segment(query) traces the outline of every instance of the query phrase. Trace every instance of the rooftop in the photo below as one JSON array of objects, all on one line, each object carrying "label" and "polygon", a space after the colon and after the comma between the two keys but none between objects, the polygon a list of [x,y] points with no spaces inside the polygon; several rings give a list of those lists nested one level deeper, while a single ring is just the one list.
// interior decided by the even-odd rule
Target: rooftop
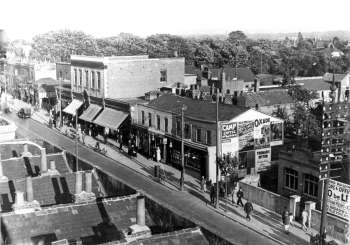
[{"label": "rooftop", "polygon": [[154,235],[148,238],[137,240],[132,242],[122,243],[124,245],[209,245],[208,241],[206,239],[200,229],[201,228],[188,228],[190,229],[186,229],[178,231]]},{"label": "rooftop", "polygon": [[329,90],[330,90],[330,86],[331,84],[323,79],[322,77],[309,77],[311,78],[295,79],[296,84],[300,85],[301,86],[306,89],[314,91]]},{"label": "rooftop", "polygon": [[289,95],[287,91],[261,91],[263,92],[255,93],[249,93],[245,94],[242,96],[238,97],[238,100],[240,105],[244,105],[246,107],[255,107],[257,103],[260,106],[267,106],[285,104],[293,103],[293,98]]},{"label": "rooftop", "polygon": [[[41,241],[45,244],[49,244],[54,241],[66,239],[70,242],[80,241],[84,244],[97,244],[106,243],[112,241],[125,241],[123,233],[127,231],[130,226],[136,224],[136,194],[128,197],[99,200],[78,204],[65,205],[60,207],[56,207],[30,213],[24,214],[7,213],[2,216],[3,229],[6,230],[6,237],[3,238],[8,240],[8,244],[26,244],[37,243]],[[146,225],[151,226],[153,222],[146,210]]]},{"label": "rooftop", "polygon": [[229,66],[225,66],[222,68],[218,68],[210,69],[211,74],[212,72],[212,77],[220,77],[221,72],[223,71],[225,74],[226,80],[231,80],[236,77],[237,77],[238,80],[242,80],[245,82],[253,82],[255,78],[255,76],[252,71],[248,68],[247,67],[235,68]]},{"label": "rooftop", "polygon": [[[207,121],[212,122],[216,122],[216,104],[209,102],[200,100],[196,100],[171,94],[165,94],[150,102],[147,106],[156,109],[163,111],[170,112],[176,114],[180,114],[181,112],[182,105],[186,105],[185,117],[189,118],[190,117],[194,119]],[[219,104],[219,120],[223,121],[229,120],[248,110],[237,106]]]},{"label": "rooftop", "polygon": [[[329,82],[333,81],[333,73],[325,73],[323,77],[324,80]],[[334,74],[334,76],[335,82],[339,82],[344,79],[344,77],[348,74]]]},{"label": "rooftop", "polygon": [[[31,176],[33,177],[38,176],[41,171],[41,156],[34,156],[30,157],[25,157],[13,158],[5,160],[2,160],[3,174],[10,180],[22,179],[27,176]],[[47,163],[49,168],[50,161],[55,161],[56,168],[60,174],[69,173],[70,169],[66,160],[63,151],[62,153],[48,154],[47,157]]]}]

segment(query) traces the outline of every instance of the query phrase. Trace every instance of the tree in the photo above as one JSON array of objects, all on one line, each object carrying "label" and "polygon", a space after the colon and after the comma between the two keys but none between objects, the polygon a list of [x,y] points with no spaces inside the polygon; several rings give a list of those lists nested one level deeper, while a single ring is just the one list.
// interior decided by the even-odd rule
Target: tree
[{"label": "tree", "polygon": [[233,31],[228,34],[228,41],[233,44],[234,44],[246,41],[247,37],[242,31],[238,30],[237,31]]}]

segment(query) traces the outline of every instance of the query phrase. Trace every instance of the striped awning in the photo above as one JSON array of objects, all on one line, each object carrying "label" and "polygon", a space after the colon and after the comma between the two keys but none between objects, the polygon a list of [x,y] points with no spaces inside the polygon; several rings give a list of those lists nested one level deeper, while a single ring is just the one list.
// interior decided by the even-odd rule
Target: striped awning
[{"label": "striped awning", "polygon": [[129,114],[125,112],[116,110],[109,108],[104,108],[104,109],[93,122],[94,123],[103,127],[106,127],[115,130],[117,130],[119,127],[128,116]]},{"label": "striped awning", "polygon": [[73,101],[62,111],[64,112],[72,115],[75,116],[77,110],[82,106],[83,102],[79,100],[75,99],[71,100]]},{"label": "striped awning", "polygon": [[89,106],[82,114],[79,118],[80,119],[88,122],[92,122],[99,112],[101,111],[102,107],[99,106],[94,104],[90,104]]}]

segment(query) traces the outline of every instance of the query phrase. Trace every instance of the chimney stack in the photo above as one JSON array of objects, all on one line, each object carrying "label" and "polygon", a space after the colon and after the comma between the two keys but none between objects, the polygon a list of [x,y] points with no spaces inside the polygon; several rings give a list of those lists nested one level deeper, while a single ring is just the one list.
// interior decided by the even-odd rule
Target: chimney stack
[{"label": "chimney stack", "polygon": [[145,226],[145,197],[143,195],[139,195],[138,197],[137,195],[137,218],[136,216],[137,225],[141,226]]},{"label": "chimney stack", "polygon": [[39,149],[41,150],[41,172],[42,174],[47,172],[48,168],[47,170],[47,162],[46,149],[44,148]]},{"label": "chimney stack", "polygon": [[52,171],[56,171],[56,167],[55,162],[54,160],[50,160],[50,170]]},{"label": "chimney stack", "polygon": [[76,173],[76,179],[75,194],[77,195],[81,193],[82,191],[82,172],[78,171]]},{"label": "chimney stack", "polygon": [[0,182],[4,182],[8,181],[8,179],[5,175],[4,177],[3,169],[3,166],[1,156],[1,152],[0,155]]},{"label": "chimney stack", "polygon": [[23,147],[24,147],[24,149],[23,153],[27,153],[28,151],[28,145],[26,142]]},{"label": "chimney stack", "polygon": [[86,172],[85,175],[85,186],[86,192],[91,193],[92,191],[92,173],[90,172]]},{"label": "chimney stack", "polygon": [[32,180],[31,176],[27,176],[29,177],[26,177],[26,188],[27,200],[28,202],[32,202],[34,200],[33,187]]}]

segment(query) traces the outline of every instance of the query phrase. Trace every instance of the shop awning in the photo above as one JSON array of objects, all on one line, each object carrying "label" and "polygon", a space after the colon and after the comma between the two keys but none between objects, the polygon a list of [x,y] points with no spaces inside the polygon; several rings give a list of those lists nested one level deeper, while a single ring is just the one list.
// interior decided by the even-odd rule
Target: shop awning
[{"label": "shop awning", "polygon": [[105,108],[100,114],[93,122],[94,123],[103,127],[106,127],[115,130],[117,130],[123,121],[128,117],[128,113],[121,111],[116,110],[108,108]]},{"label": "shop awning", "polygon": [[82,101],[75,99],[73,99],[73,100],[63,111],[66,113],[70,114],[74,116],[76,113],[77,109],[81,108],[80,107],[83,103]]},{"label": "shop awning", "polygon": [[82,120],[89,122],[92,122],[94,118],[95,118],[102,108],[99,106],[94,104],[90,104],[89,106],[82,114],[79,118]]}]

